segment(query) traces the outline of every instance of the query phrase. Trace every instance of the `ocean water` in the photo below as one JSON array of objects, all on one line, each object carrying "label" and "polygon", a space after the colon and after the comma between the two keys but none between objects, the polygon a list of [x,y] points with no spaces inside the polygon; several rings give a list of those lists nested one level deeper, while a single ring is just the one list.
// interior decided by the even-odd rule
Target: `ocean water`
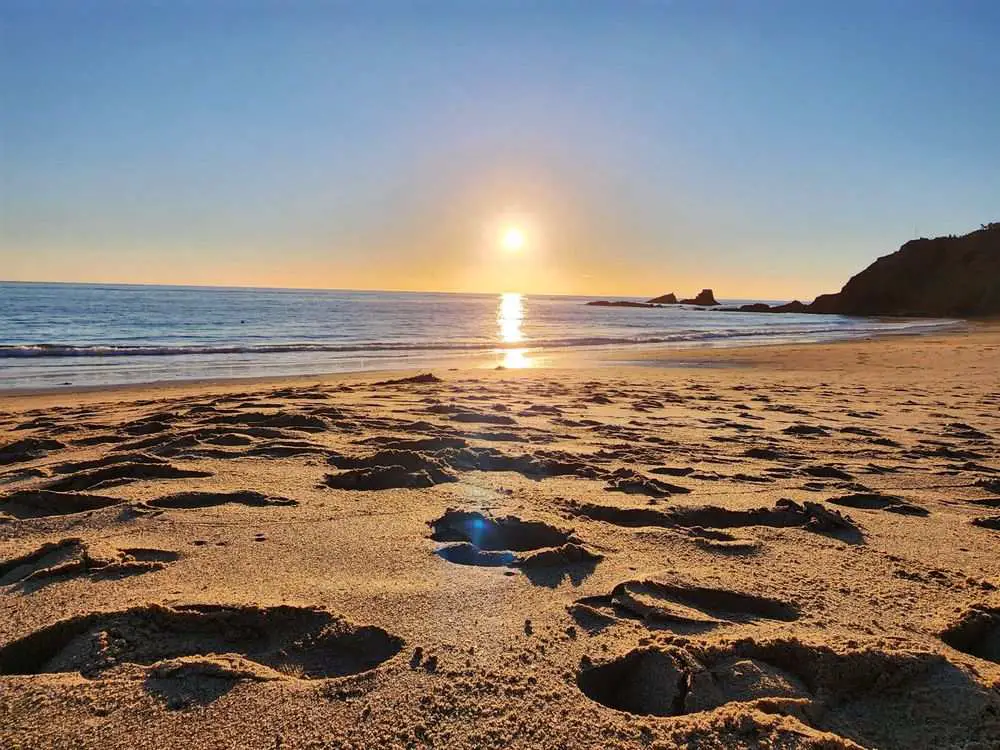
[{"label": "ocean water", "polygon": [[592,307],[582,297],[346,291],[23,283],[0,283],[0,389],[153,382],[165,380],[269,376],[420,367],[460,357],[474,357],[485,366],[530,367],[545,361],[545,357],[558,350],[620,350],[624,357],[635,347],[737,346],[785,342],[811,342],[938,330],[955,322],[892,320],[831,316],[742,314],[677,307],[654,309]]}]

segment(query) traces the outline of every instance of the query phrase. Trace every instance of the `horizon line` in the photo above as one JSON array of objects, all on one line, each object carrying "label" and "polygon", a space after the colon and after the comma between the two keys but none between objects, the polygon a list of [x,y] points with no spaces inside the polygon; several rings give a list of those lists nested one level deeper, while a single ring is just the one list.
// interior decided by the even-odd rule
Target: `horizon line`
[{"label": "horizon line", "polygon": [[[644,295],[540,293],[525,293],[512,290],[496,291],[417,290],[407,289],[359,288],[317,287],[296,287],[212,284],[177,284],[150,282],[74,281],[32,280],[4,279],[0,278],[0,284],[14,284],[82,286],[151,287],[182,289],[202,289],[262,291],[317,292],[358,292],[402,294],[476,295],[485,296],[494,296],[508,294],[520,294],[526,297],[553,297],[611,299],[652,299],[665,293],[650,296]],[[766,302],[781,302],[790,300],[725,295],[720,298],[731,300],[752,300]]]}]

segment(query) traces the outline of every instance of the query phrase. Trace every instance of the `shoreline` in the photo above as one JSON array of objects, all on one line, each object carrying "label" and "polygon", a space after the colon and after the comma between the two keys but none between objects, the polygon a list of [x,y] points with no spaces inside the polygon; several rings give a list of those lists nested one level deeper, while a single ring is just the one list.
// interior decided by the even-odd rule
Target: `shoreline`
[{"label": "shoreline", "polygon": [[[522,370],[550,370],[570,367],[574,369],[615,366],[705,367],[726,366],[727,353],[758,349],[771,350],[840,346],[914,337],[924,339],[973,335],[980,331],[1000,330],[1000,321],[961,320],[931,331],[889,331],[822,341],[795,342],[779,341],[770,342],[704,343],[666,346],[656,343],[643,343],[589,347],[542,348],[536,351],[529,347],[510,347],[457,357],[453,356],[422,360],[409,366],[400,362],[384,367],[284,375],[248,376],[159,380],[104,384],[0,387],[0,399],[61,394],[70,395],[119,391],[143,391],[151,388],[180,389],[204,387],[222,387],[229,383],[246,385],[335,381],[359,377],[391,374],[402,375],[437,369],[482,371],[492,369],[514,372]],[[520,354],[531,361],[545,364],[505,367],[501,360],[510,353]]]}]

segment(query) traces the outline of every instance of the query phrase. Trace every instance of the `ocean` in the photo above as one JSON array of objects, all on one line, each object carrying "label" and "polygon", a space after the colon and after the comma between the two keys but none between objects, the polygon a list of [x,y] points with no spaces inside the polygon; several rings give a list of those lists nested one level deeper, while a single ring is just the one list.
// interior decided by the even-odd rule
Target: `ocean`
[{"label": "ocean", "polygon": [[484,366],[531,367],[558,350],[616,350],[626,360],[629,351],[642,347],[679,348],[813,342],[939,330],[955,321],[854,318],[835,316],[744,314],[676,307],[656,309],[592,307],[585,304],[589,297],[232,288],[0,282],[0,389],[140,383],[191,379],[275,376],[424,367],[447,360],[472,357]]}]

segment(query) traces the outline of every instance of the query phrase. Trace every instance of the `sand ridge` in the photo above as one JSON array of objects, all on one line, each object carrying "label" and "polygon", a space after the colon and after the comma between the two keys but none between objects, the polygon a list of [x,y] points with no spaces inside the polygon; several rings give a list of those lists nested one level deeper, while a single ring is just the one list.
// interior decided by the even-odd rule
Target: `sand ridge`
[{"label": "sand ridge", "polygon": [[529,372],[436,368],[434,374],[178,386],[0,398],[0,745],[14,747],[615,747],[989,748],[1000,742],[1000,562],[995,553],[1000,524],[1000,334],[987,330],[942,337],[684,355],[721,365],[707,368],[604,365]]}]

